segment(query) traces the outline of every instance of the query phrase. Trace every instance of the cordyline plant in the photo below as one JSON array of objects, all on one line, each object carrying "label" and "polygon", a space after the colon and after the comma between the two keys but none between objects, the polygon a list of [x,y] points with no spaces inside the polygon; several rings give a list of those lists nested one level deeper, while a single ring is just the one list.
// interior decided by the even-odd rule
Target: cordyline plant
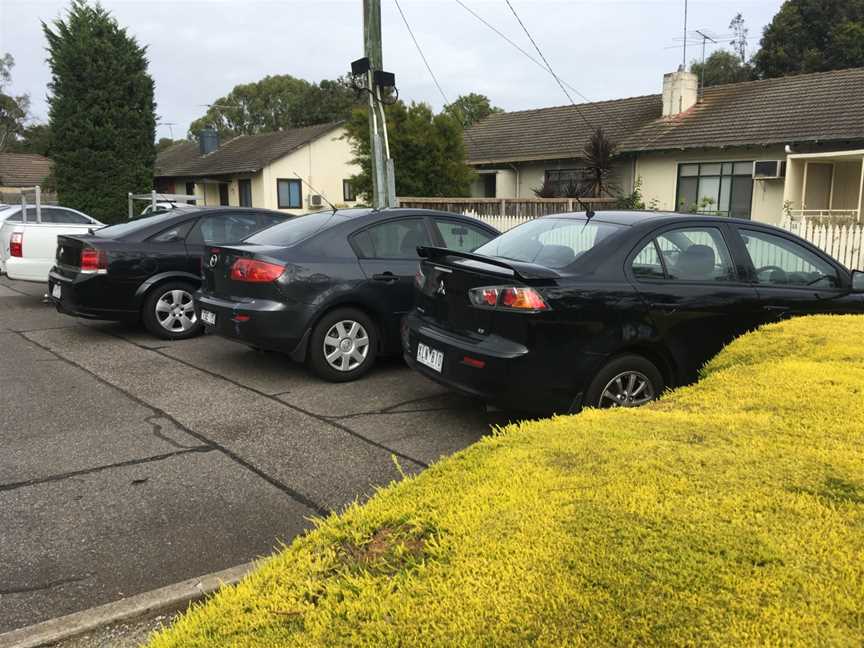
[{"label": "cordyline plant", "polygon": [[591,197],[614,196],[618,191],[618,186],[613,180],[613,159],[617,152],[617,147],[607,136],[602,128],[598,127],[592,134],[583,150],[583,156],[585,171],[581,186],[581,196]]}]

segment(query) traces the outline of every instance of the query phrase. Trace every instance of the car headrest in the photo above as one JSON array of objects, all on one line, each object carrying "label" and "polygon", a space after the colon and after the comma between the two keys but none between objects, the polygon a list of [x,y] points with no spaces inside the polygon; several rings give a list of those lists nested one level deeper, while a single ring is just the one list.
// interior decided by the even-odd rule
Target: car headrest
[{"label": "car headrest", "polygon": [[416,256],[416,248],[423,243],[422,235],[415,229],[410,229],[403,237],[400,246],[400,252],[408,256]]},{"label": "car headrest", "polygon": [[571,247],[563,245],[544,245],[535,258],[534,263],[554,268],[562,268],[568,265],[574,261],[576,255]]},{"label": "car headrest", "polygon": [[676,277],[680,279],[694,279],[709,278],[713,273],[715,269],[715,255],[714,251],[709,245],[692,245],[680,254],[675,265]]}]

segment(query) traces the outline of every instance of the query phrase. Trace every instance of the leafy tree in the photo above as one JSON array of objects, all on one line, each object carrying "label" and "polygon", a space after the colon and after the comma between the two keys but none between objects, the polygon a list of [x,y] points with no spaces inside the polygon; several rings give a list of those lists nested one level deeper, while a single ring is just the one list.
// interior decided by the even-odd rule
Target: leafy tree
[{"label": "leafy tree", "polygon": [[11,80],[11,70],[14,65],[14,59],[11,54],[7,53],[0,57],[0,151],[5,150],[10,144],[14,142],[16,137],[22,133],[29,109],[29,95],[10,96],[4,92],[5,87]]},{"label": "leafy tree", "polygon": [[768,78],[800,73],[816,72],[864,65],[864,0],[786,0],[771,22],[764,30],[760,50],[754,55],[754,65],[759,77]]},{"label": "leafy tree", "polygon": [[50,142],[51,133],[48,124],[35,124],[26,125],[18,138],[10,142],[7,147],[8,151],[18,153],[29,153],[49,156]]},{"label": "leafy tree", "polygon": [[52,74],[48,96],[51,136],[51,149],[59,199],[64,204],[81,210],[102,221],[117,222],[125,219],[127,191],[142,192],[151,189],[155,156],[155,122],[154,83],[147,71],[146,50],[120,26],[110,13],[99,5],[92,6],[84,0],[73,0],[65,19],[58,19],[51,25],[41,24],[48,43],[48,59]]},{"label": "leafy tree", "polygon": [[747,63],[747,43],[749,30],[746,26],[743,14],[739,12],[734,16],[729,25],[729,29],[732,30],[734,37],[729,43],[733,50],[737,55],[742,65]]},{"label": "leafy tree", "polygon": [[706,59],[704,65],[700,62],[692,61],[690,71],[698,76],[705,87],[730,83],[735,83],[753,79],[753,68],[747,63],[742,63],[738,55],[726,50],[717,50]]},{"label": "leafy tree", "polygon": [[502,108],[492,106],[489,98],[484,95],[475,93],[468,93],[470,94],[460,96],[453,102],[445,107],[445,112],[449,113],[461,124],[466,128],[478,122],[491,114],[503,112]]},{"label": "leafy tree", "polygon": [[[412,103],[408,106],[401,100],[385,108],[388,129],[390,152],[395,164],[396,195],[407,196],[468,196],[475,173],[465,162],[465,151],[461,125],[447,113],[434,114],[430,106],[423,103]],[[351,179],[357,193],[372,199],[372,169],[367,108],[354,108],[347,126],[348,136],[355,155],[355,163],[360,165],[362,171]]]},{"label": "leafy tree", "polygon": [[156,144],[156,152],[160,153],[174,145],[186,141],[184,140],[176,140],[169,138],[163,137],[158,140]]},{"label": "leafy tree", "polygon": [[347,119],[357,100],[356,92],[343,80],[323,80],[318,85],[289,75],[266,76],[259,81],[235,86],[229,94],[216,100],[204,116],[192,122],[189,131],[190,138],[196,138],[201,129],[208,127],[215,128],[223,139],[236,135],[269,132]]}]

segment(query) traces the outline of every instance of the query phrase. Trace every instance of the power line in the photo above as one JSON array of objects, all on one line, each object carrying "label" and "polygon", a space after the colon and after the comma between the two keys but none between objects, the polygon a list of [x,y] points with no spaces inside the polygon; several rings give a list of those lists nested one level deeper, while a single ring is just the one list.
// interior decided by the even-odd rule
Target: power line
[{"label": "power line", "polygon": [[577,112],[582,119],[591,129],[595,126],[583,115],[560,79],[554,71],[529,31],[522,21],[515,9],[509,0],[505,0],[507,5],[536,50],[546,67]]}]

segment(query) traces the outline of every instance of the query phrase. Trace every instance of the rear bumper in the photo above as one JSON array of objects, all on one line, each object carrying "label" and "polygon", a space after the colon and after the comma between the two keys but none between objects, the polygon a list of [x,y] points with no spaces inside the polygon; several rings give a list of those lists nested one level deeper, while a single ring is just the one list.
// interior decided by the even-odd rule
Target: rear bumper
[{"label": "rear bumper", "polygon": [[[88,296],[98,291],[103,277],[99,275],[77,275],[73,278],[64,277],[53,269],[48,273],[48,295],[58,311],[65,314],[84,318],[114,321],[130,321],[137,320],[140,315],[139,310],[112,309],[95,307],[89,303]],[[55,286],[60,286],[60,298],[55,297]]]},{"label": "rear bumper", "polygon": [[[513,341],[494,336],[465,337],[442,329],[417,315],[416,311],[406,316],[403,325],[403,353],[405,361],[412,369],[436,382],[467,395],[480,398],[503,409],[543,412],[567,412],[580,408],[583,388],[580,375],[565,377],[549,375],[547,360],[530,349]],[[438,372],[417,361],[417,345],[421,342],[444,355],[442,369]]]},{"label": "rear bumper", "polygon": [[50,270],[53,264],[53,260],[49,259],[31,259],[19,257],[9,257],[5,261],[3,270],[10,279],[33,282],[43,283],[47,281]]},{"label": "rear bumper", "polygon": [[[207,331],[235,341],[262,348],[292,355],[293,359],[302,360],[305,356],[305,345],[308,338],[312,315],[308,306],[301,304],[292,305],[274,301],[262,300],[238,301],[219,298],[199,291],[194,294],[196,314],[204,324]],[[216,319],[215,325],[208,324],[200,314],[203,309],[215,315]]]}]

